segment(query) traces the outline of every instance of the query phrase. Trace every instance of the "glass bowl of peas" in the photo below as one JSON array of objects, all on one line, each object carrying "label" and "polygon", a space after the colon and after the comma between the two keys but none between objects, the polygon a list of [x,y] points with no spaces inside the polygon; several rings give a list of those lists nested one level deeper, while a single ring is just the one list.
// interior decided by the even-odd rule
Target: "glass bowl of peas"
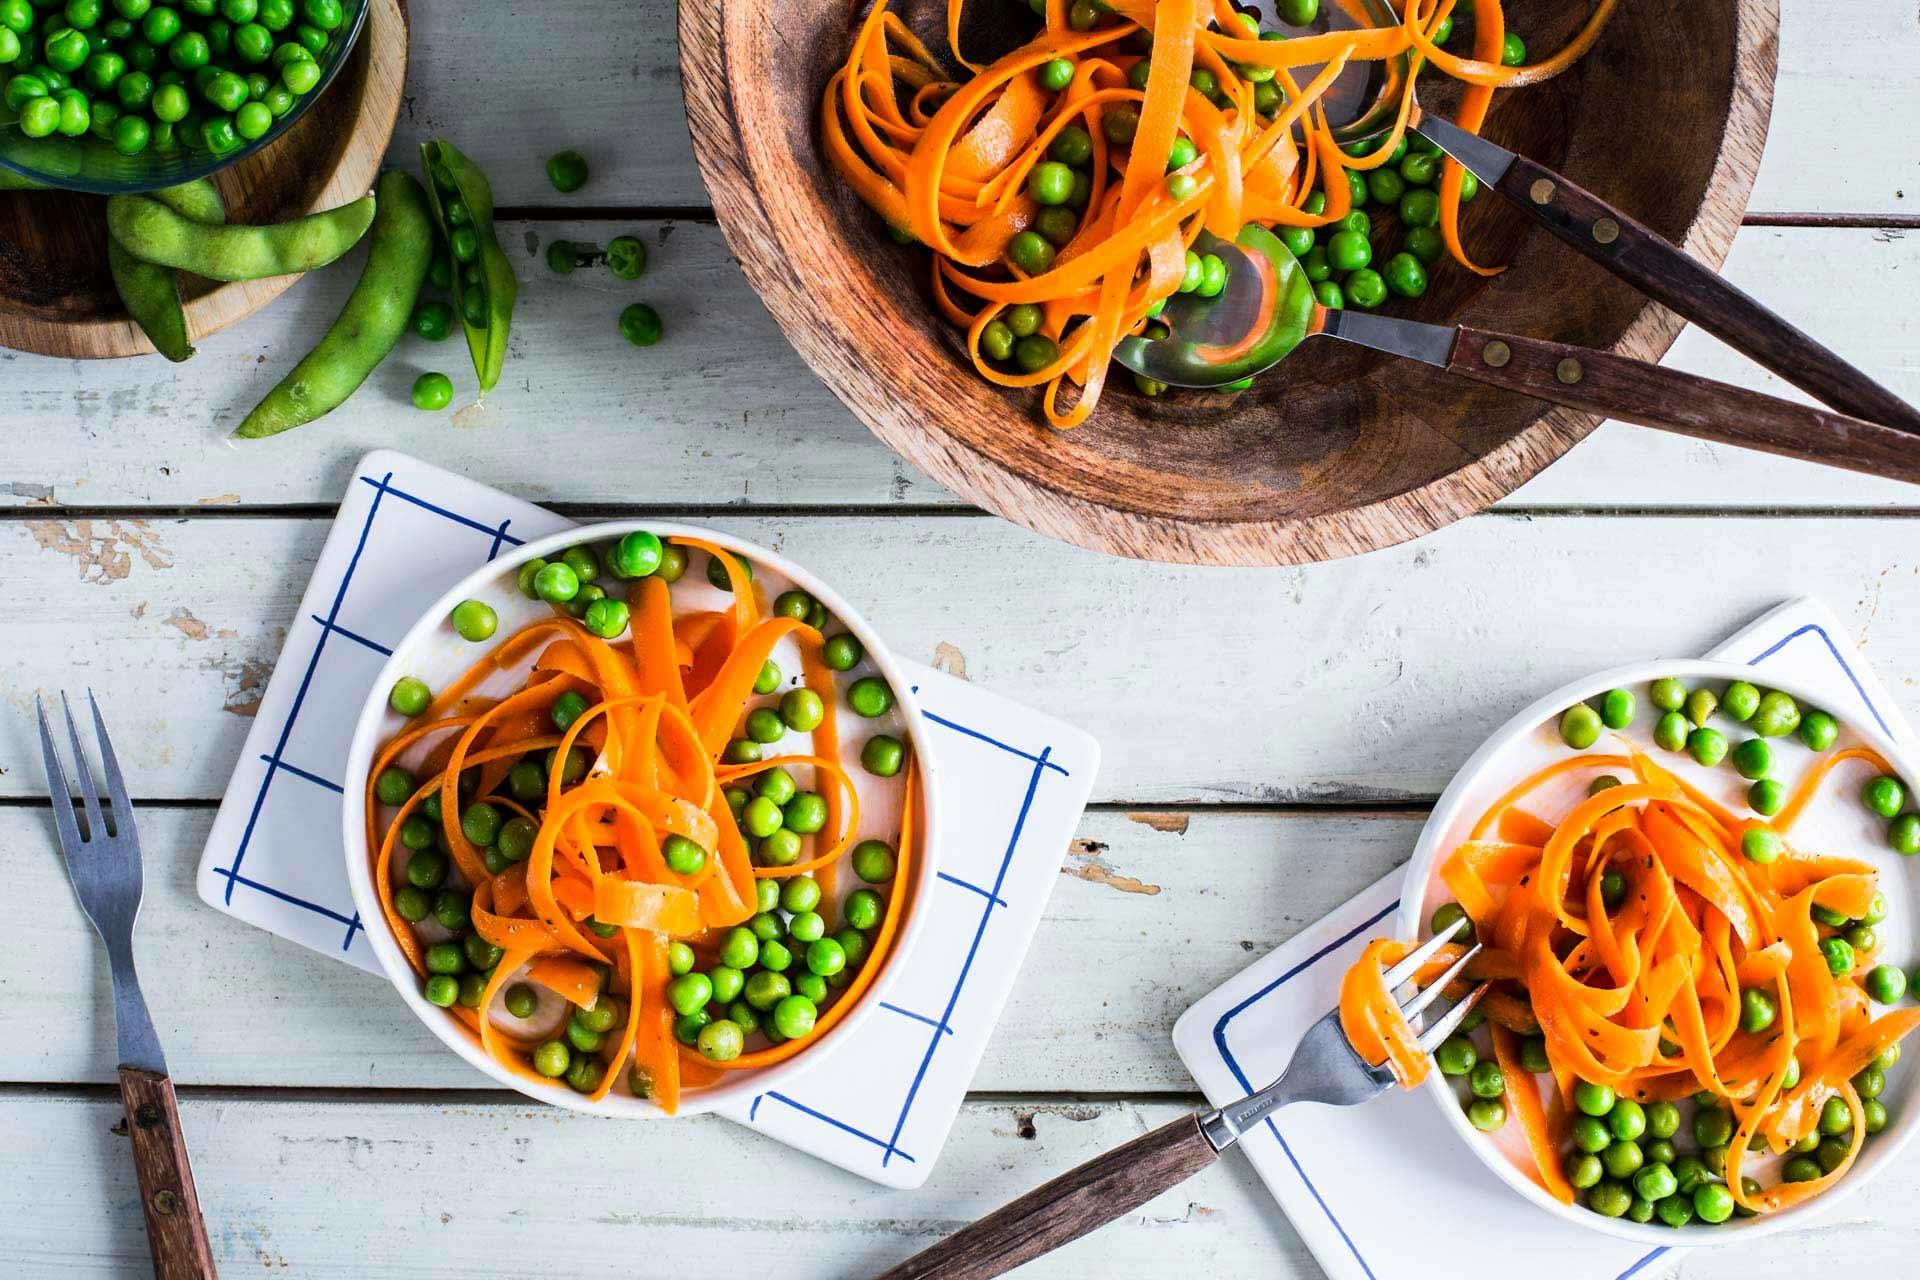
[{"label": "glass bowl of peas", "polygon": [[[1530,817],[1557,826],[1577,804],[1633,780],[1628,751],[1637,751],[1741,825],[1745,833],[1727,854],[1734,868],[1829,856],[1870,866],[1878,894],[1860,919],[1815,905],[1819,952],[1836,983],[1858,987],[1861,1016],[1871,1021],[1911,1011],[1920,997],[1920,861],[1920,764],[1879,719],[1890,712],[1819,651],[1811,635],[1806,663],[1787,667],[1794,678],[1720,660],[1667,660],[1614,668],[1554,691],[1512,717],[1468,759],[1440,798],[1414,850],[1396,923],[1398,936],[1424,939],[1463,910],[1439,869],[1517,782],[1555,771],[1519,803]],[[1812,1198],[1755,1213],[1734,1204],[1723,1165],[1735,1113],[1724,1096],[1677,1086],[1637,1100],[1571,1074],[1564,1122],[1553,1134],[1554,1158],[1576,1192],[1565,1204],[1544,1189],[1514,1105],[1513,1088],[1537,1089],[1545,1101],[1557,1089],[1544,1034],[1518,1031],[1520,1080],[1503,1071],[1491,1043],[1492,1026],[1470,1017],[1470,1029],[1441,1046],[1424,1088],[1458,1137],[1511,1189],[1569,1223],[1652,1246],[1686,1247],[1731,1242],[1804,1225],[1839,1204],[1895,1162],[1920,1125],[1920,1042],[1893,1045],[1853,1077],[1865,1133],[1851,1166],[1837,1173],[1854,1120],[1822,1110],[1819,1128],[1788,1151],[1749,1150],[1739,1169],[1748,1197],[1837,1174],[1831,1184]],[[1737,1036],[1763,1040],[1782,1026],[1764,982],[1743,982]],[[1599,886],[1609,915],[1631,892],[1623,875],[1617,903]],[[1723,1011],[1707,1009],[1717,1028]]]},{"label": "glass bowl of peas", "polygon": [[295,124],[343,67],[366,21],[370,0],[0,0],[0,168],[45,187],[102,194],[143,193],[208,176],[269,146]]},{"label": "glass bowl of peas", "polygon": [[[432,602],[395,646],[359,715],[342,776],[350,779],[342,807],[348,877],[371,947],[401,998],[442,1042],[479,1070],[534,1099],[594,1114],[645,1119],[725,1108],[772,1089],[854,1035],[899,979],[928,915],[941,855],[936,774],[912,680],[857,611],[818,576],[777,553],[717,532],[658,521],[627,521],[582,527],[506,550]],[[702,927],[675,935],[666,955],[673,1048],[693,1068],[725,1066],[709,1084],[688,1074],[671,1114],[597,1023],[602,1007],[660,1012],[659,995],[613,975],[587,1004],[542,980],[531,967],[506,974],[473,923],[473,892],[454,861],[436,863],[437,837],[414,843],[382,775],[366,785],[382,744],[431,720],[400,695],[434,697],[524,629],[568,616],[612,646],[638,645],[650,578],[666,583],[672,617],[691,628],[734,607],[733,585],[711,547],[718,546],[746,567],[764,619],[800,619],[826,638],[812,657],[792,631],[776,640],[718,762],[737,768],[724,792],[754,869],[755,914],[742,925]],[[476,809],[519,810],[537,828],[548,789],[589,785],[609,763],[575,747],[520,756],[502,779],[479,782],[459,820],[495,876],[530,856],[506,823],[485,834],[469,828]],[[816,750],[835,754],[859,804],[850,828],[830,833],[819,813],[824,775],[807,762]],[[467,696],[491,701],[523,688],[547,640],[491,671]],[[463,1013],[530,1048],[522,1070],[485,1051],[460,1019]],[[398,834],[393,874],[379,886],[368,817]],[[553,726],[589,715],[603,695],[596,691],[553,702]],[[425,978],[406,959],[396,915],[419,945],[447,953],[445,966],[428,954]],[[435,761],[424,742],[394,759],[416,784]],[[588,915],[580,925],[615,950],[619,930]],[[714,675],[682,662],[688,697]],[[832,684],[831,718],[818,715],[823,679]],[[847,846],[830,864],[799,872],[839,845]],[[431,905],[419,912],[399,898],[412,890]],[[414,875],[414,859],[425,857],[431,884]],[[497,999],[485,996],[487,974],[499,979]],[[529,773],[523,795],[515,771]]]}]

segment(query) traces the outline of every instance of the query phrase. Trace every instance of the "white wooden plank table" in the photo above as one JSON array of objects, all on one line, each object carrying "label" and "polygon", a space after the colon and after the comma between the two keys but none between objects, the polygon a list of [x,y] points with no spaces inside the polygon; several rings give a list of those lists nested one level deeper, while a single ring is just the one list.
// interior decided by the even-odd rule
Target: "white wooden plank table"
[{"label": "white wooden plank table", "polygon": [[[395,156],[444,131],[491,171],[524,287],[506,379],[479,418],[420,415],[405,403],[411,377],[460,353],[410,341],[341,414],[261,447],[234,449],[223,436],[351,287],[353,268],[323,272],[177,369],[154,359],[83,365],[0,352],[0,824],[9,917],[33,928],[0,966],[0,1273],[73,1276],[140,1274],[145,1254],[129,1161],[115,1137],[106,969],[49,842],[29,713],[35,691],[92,684],[105,703],[142,808],[150,881],[140,946],[147,985],[177,1073],[215,1246],[224,1269],[318,1276],[512,1275],[556,1238],[579,1256],[715,1256],[801,1278],[869,1274],[1038,1181],[1194,1104],[1167,1031],[1193,999],[1405,858],[1426,806],[1477,739],[1538,690],[1628,655],[1689,654],[1788,594],[1814,593],[1834,606],[1911,715],[1920,696],[1920,491],[1610,424],[1491,513],[1373,557],[1299,569],[1232,572],[1120,563],[1045,541],[978,512],[894,459],[804,370],[726,257],[687,147],[667,0],[510,1],[486,24],[449,0],[414,0],[415,60]],[[1107,750],[1097,797],[953,1140],[924,1190],[891,1194],[720,1122],[620,1127],[528,1107],[449,1057],[372,979],[203,909],[193,895],[191,866],[351,461],[372,445],[393,445],[582,515],[660,512],[705,519],[777,545],[837,581],[870,583],[860,602],[898,648],[1086,726]],[[1728,274],[1907,395],[1920,400],[1920,150],[1911,143],[1920,18],[1908,0],[1786,0],[1772,140]],[[1317,1267],[1243,1165],[1232,1159],[1030,1271],[1037,1276],[1317,1277]],[[1898,1273],[1920,1242],[1908,1208],[1920,1186],[1915,1159],[1791,1248],[1696,1252],[1679,1264],[1685,1277],[1799,1277],[1812,1250],[1840,1269]],[[626,231],[646,237],[653,263],[641,284],[546,273],[539,255],[552,238],[604,241]],[[1677,366],[1778,391],[1778,383],[1695,332],[1670,357]],[[612,316],[634,296],[661,308],[669,338],[641,353],[618,338]],[[595,180],[575,198],[551,192],[540,161],[561,145],[589,154]]]}]

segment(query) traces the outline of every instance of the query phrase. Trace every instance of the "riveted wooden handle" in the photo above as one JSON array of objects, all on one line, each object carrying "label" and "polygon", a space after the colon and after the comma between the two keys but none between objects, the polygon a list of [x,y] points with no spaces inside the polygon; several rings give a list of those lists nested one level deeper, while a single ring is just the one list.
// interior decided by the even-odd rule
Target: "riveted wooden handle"
[{"label": "riveted wooden handle", "polygon": [[210,1280],[216,1273],[181,1130],[174,1086],[166,1075],[122,1065],[118,1074],[125,1112],[126,1131],[132,1143],[156,1280]]},{"label": "riveted wooden handle", "polygon": [[1529,211],[1560,239],[1794,385],[1841,412],[1920,434],[1920,411],[1644,225],[1547,167],[1518,156],[1497,185],[1502,194]]},{"label": "riveted wooden handle", "polygon": [[885,1273],[879,1280],[980,1280],[999,1275],[1082,1236],[1137,1207],[1213,1162],[1218,1156],[1201,1131],[1196,1117],[1187,1115],[1060,1176]]},{"label": "riveted wooden handle", "polygon": [[1451,372],[1566,406],[1696,437],[1920,484],[1920,437],[1889,427],[1604,352],[1461,327],[1448,367]]}]

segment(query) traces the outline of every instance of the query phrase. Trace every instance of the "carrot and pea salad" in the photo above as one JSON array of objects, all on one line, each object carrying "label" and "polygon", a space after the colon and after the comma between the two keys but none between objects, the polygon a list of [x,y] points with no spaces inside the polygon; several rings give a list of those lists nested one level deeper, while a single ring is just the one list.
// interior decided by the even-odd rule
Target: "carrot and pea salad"
[{"label": "carrot and pea salad", "polygon": [[[1044,386],[1044,415],[1056,429],[1083,423],[1100,398],[1113,349],[1123,337],[1146,331],[1175,292],[1220,293],[1225,264],[1190,248],[1202,228],[1231,242],[1248,222],[1282,230],[1296,252],[1312,257],[1314,229],[1330,232],[1315,277],[1329,305],[1339,305],[1339,270],[1355,305],[1378,306],[1392,286],[1409,297],[1425,289],[1424,264],[1444,249],[1465,268],[1486,275],[1460,242],[1459,211],[1471,175],[1432,149],[1408,168],[1414,80],[1424,66],[1464,82],[1454,120],[1472,132],[1483,125],[1494,90],[1537,82],[1564,71],[1593,45],[1617,1],[1599,0],[1581,31],[1558,53],[1531,64],[1496,0],[1469,0],[1470,56],[1450,52],[1457,0],[1410,0],[1398,25],[1372,26],[1355,0],[1330,0],[1361,26],[1289,38],[1225,0],[1030,0],[1041,27],[1029,41],[985,67],[968,61],[959,48],[964,0],[949,0],[946,36],[964,78],[954,78],[883,0],[876,0],[824,92],[819,118],[826,155],[847,183],[897,236],[932,249],[932,299],[941,314],[965,333],[979,375],[1007,387]],[[1346,67],[1405,56],[1410,60],[1394,122],[1384,137],[1339,146],[1325,98]],[[1391,204],[1425,249],[1384,273],[1373,270],[1364,203]],[[1316,22],[1321,0],[1281,0],[1279,17],[1296,28]]]},{"label": "carrot and pea salad", "polygon": [[[861,838],[860,788],[842,759],[843,705],[858,724],[887,716],[896,702],[883,676],[858,673],[867,655],[856,636],[833,630],[826,607],[798,588],[780,593],[768,609],[749,562],[697,538],[662,539],[642,530],[598,551],[583,545],[519,569],[519,589],[552,611],[503,639],[438,695],[413,676],[395,682],[388,703],[411,722],[379,749],[366,784],[373,877],[395,939],[421,981],[421,990],[505,1069],[537,1081],[560,1079],[597,1102],[618,1086],[673,1112],[683,1090],[787,1059],[828,1030],[855,1004],[886,960],[901,926],[914,858],[915,770],[900,736],[872,731],[859,747],[860,771],[902,787],[901,816],[892,840]],[[693,553],[726,605],[676,612],[674,590]],[[451,610],[449,626],[469,642],[492,642],[499,618],[487,603],[468,599]],[[799,672],[782,672],[771,655],[789,639],[802,655]],[[522,682],[505,696],[482,695],[481,684],[504,674]],[[842,870],[858,884],[843,895]]]},{"label": "carrot and pea salad", "polygon": [[[1636,695],[1620,688],[1566,710],[1558,731],[1573,753],[1519,781],[1480,816],[1437,872],[1453,898],[1432,913],[1435,932],[1467,922],[1434,965],[1445,965],[1478,939],[1471,976],[1491,982],[1488,993],[1432,1058],[1444,1075],[1464,1079],[1468,1121],[1489,1133],[1517,1120],[1536,1181],[1558,1200],[1608,1216],[1679,1227],[1780,1210],[1816,1197],[1839,1181],[1889,1118],[1880,1096],[1920,1008],[1898,1008],[1910,985],[1902,968],[1885,960],[1879,930],[1890,909],[1870,862],[1795,845],[1797,823],[1844,765],[1871,770],[1859,798],[1886,826],[1893,850],[1920,853],[1920,818],[1886,760],[1865,746],[1835,750],[1839,725],[1826,712],[1803,711],[1790,695],[1735,681],[1718,692],[1667,678],[1651,685],[1658,747],[1712,767],[1727,761],[1748,783],[1745,812],[1727,808],[1632,745],[1598,751],[1604,729],[1625,730],[1635,717]],[[1429,1068],[1381,976],[1412,945],[1375,940],[1344,978],[1340,1015],[1355,1050],[1412,1088]],[[1791,789],[1773,780],[1776,741],[1793,735],[1817,757]],[[1585,792],[1557,822],[1535,812],[1545,790],[1586,779]],[[1747,736],[1733,748],[1712,718]]]}]

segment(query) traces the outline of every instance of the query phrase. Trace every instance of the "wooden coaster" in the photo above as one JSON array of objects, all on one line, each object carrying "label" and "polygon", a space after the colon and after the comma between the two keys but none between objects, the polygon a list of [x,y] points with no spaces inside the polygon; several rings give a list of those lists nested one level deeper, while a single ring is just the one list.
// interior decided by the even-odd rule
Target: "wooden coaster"
[{"label": "wooden coaster", "polygon": [[[370,191],[395,127],[406,74],[409,32],[402,0],[372,0],[366,28],[347,62],[322,97],[284,137],[260,153],[214,176],[232,222],[265,224],[346,203]],[[104,358],[151,354],[155,349],[124,313],[107,270],[105,197],[61,192],[0,193],[0,346],[60,358]],[[294,284],[298,275],[223,284],[183,276],[182,291],[190,333],[196,341],[249,315]]]}]

